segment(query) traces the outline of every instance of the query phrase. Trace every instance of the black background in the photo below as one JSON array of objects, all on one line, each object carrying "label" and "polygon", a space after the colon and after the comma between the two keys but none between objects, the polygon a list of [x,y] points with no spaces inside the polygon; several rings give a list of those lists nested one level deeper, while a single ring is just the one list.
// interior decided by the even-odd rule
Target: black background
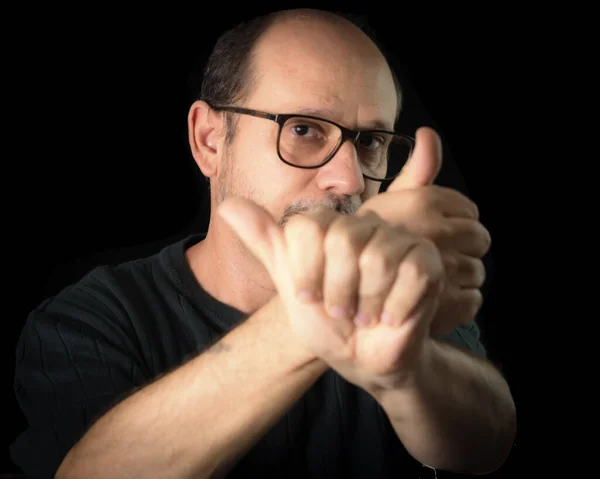
[{"label": "black background", "polygon": [[[1,429],[0,472],[16,471],[8,456],[8,445],[24,426],[12,389],[15,343],[27,313],[43,299],[79,278],[97,264],[120,261],[152,253],[171,241],[207,227],[208,206],[204,182],[189,154],[186,125],[190,101],[189,78],[191,70],[208,55],[220,31],[248,17],[271,9],[254,7],[241,10],[231,4],[214,9],[198,5],[190,10],[166,11],[164,7],[134,11],[38,11],[20,33],[24,50],[17,55],[16,77],[20,87],[16,96],[21,107],[13,122],[19,131],[16,174],[5,176],[5,185],[19,192],[9,197],[10,240],[5,254],[17,257],[17,267],[10,270],[10,281],[17,285],[13,308],[6,320],[2,388],[5,407]],[[528,430],[528,416],[519,371],[518,345],[522,321],[516,314],[515,269],[509,258],[519,220],[509,214],[521,200],[515,190],[507,197],[519,118],[518,102],[529,85],[521,72],[529,60],[522,43],[517,41],[518,21],[509,15],[482,13],[475,10],[443,11],[426,8],[388,7],[362,4],[351,9],[364,14],[391,55],[406,87],[406,108],[399,128],[412,135],[419,125],[435,126],[445,142],[445,162],[439,182],[460,188],[479,204],[483,224],[490,230],[493,239],[482,327],[490,356],[502,368],[512,388],[519,412],[520,430],[513,453],[496,477],[514,477],[528,451],[520,440]],[[341,8],[322,3],[319,8]],[[281,4],[279,8],[302,6]]]}]

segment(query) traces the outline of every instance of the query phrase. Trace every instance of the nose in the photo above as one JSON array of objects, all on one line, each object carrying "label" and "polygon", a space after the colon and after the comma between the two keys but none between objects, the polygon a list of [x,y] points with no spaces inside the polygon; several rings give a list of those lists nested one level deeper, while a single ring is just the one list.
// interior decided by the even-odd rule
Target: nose
[{"label": "nose", "polygon": [[320,189],[339,195],[361,195],[365,188],[365,184],[356,149],[351,141],[345,141],[333,157],[327,164],[320,168],[317,177],[317,182]]}]

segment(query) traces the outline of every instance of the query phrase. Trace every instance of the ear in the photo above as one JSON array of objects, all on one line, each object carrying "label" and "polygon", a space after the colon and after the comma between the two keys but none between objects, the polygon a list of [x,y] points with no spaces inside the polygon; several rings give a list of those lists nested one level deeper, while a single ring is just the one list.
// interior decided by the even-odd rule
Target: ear
[{"label": "ear", "polygon": [[196,101],[191,106],[188,115],[188,135],[191,152],[199,168],[206,177],[212,177],[216,174],[219,162],[221,156],[225,130],[224,119],[220,114],[211,109],[209,105],[203,101]]}]

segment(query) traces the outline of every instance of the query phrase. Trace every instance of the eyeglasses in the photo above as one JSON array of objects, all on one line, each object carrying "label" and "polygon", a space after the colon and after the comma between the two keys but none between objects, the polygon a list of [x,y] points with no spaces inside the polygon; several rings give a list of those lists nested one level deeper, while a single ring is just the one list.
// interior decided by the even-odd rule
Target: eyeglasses
[{"label": "eyeglasses", "polygon": [[369,179],[380,182],[393,180],[398,174],[412,152],[415,142],[414,138],[384,130],[352,130],[329,120],[309,115],[289,114],[273,114],[255,110],[231,106],[213,106],[214,111],[224,111],[248,115],[273,121],[279,125],[277,140],[277,152],[281,161],[293,167],[308,169],[315,169],[323,166],[333,158],[345,141],[350,140],[356,148],[363,176]]}]

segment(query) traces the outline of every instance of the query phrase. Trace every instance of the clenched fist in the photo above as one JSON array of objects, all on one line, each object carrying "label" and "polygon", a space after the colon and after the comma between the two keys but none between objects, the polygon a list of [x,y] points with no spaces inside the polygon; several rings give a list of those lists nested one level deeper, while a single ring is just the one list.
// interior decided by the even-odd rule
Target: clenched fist
[{"label": "clenched fist", "polygon": [[482,258],[489,251],[491,240],[489,231],[481,224],[477,205],[457,191],[432,185],[443,163],[440,140],[432,129],[422,128],[417,132],[416,147],[400,176],[390,185],[387,191],[368,200],[359,209],[358,214],[375,213],[393,225],[402,225],[414,233],[432,240],[440,251],[446,272],[446,279],[438,310],[431,327],[432,334],[446,334],[458,326],[473,321],[482,303],[481,288],[485,279],[485,271]]},{"label": "clenched fist", "polygon": [[394,387],[412,371],[430,334],[429,328],[436,309],[444,277],[444,270],[440,254],[432,242],[416,235],[401,226],[391,226],[374,213],[357,216],[342,215],[329,211],[320,211],[293,216],[284,228],[280,227],[269,213],[249,200],[236,198],[225,201],[219,208],[219,214],[233,229],[249,250],[262,262],[272,279],[285,308],[297,340],[337,371],[349,381],[366,389]]}]

